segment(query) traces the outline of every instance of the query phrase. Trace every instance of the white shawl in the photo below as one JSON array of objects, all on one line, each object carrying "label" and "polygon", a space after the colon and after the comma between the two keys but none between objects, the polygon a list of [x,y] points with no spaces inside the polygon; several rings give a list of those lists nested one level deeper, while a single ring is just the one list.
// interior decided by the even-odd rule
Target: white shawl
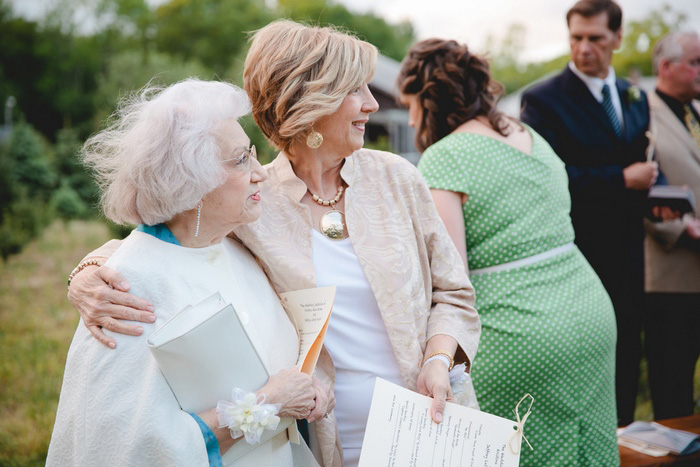
[{"label": "white shawl", "polygon": [[[217,291],[234,306],[243,323],[249,322],[247,330],[270,374],[294,365],[298,352],[298,337],[262,270],[245,247],[230,239],[225,239],[222,244],[198,249],[191,249],[163,242],[148,234],[134,231],[106,264],[122,273],[131,284],[131,292],[154,303],[157,320],[155,324],[143,324],[144,334],[138,337],[110,333],[117,342],[116,350],[108,349],[93,338],[81,320],[69,350],[56,420],[47,459],[47,465],[202,466],[209,465],[201,431],[194,419],[181,409],[146,346],[146,340],[151,333],[187,305],[193,305]],[[291,465],[291,450],[285,434],[284,438],[264,444],[237,461],[235,465],[276,466]]]}]

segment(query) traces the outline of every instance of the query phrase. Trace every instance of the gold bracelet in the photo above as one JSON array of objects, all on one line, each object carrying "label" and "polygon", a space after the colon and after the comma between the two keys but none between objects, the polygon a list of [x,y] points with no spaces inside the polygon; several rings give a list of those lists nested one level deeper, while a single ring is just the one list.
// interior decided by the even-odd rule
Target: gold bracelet
[{"label": "gold bracelet", "polygon": [[433,357],[438,355],[442,355],[448,358],[450,362],[449,368],[448,371],[453,369],[454,365],[454,359],[450,353],[448,351],[444,350],[437,350],[424,359],[423,363],[424,362]]},{"label": "gold bracelet", "polygon": [[96,259],[91,259],[80,262],[78,266],[72,270],[68,277],[67,284],[69,288],[71,282],[76,275],[85,268],[89,266],[95,265],[96,266],[101,267],[102,265],[100,261]]}]

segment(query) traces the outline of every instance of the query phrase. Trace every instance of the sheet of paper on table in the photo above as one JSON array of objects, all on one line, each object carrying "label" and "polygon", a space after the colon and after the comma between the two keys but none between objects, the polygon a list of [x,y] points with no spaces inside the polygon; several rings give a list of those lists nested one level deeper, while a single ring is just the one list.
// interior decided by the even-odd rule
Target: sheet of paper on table
[{"label": "sheet of paper on table", "polygon": [[[431,398],[424,396],[377,377],[358,467],[392,466],[397,467],[468,467],[472,466],[489,467],[518,467],[519,455],[512,452],[509,444],[515,432],[516,423],[510,420],[451,403],[447,403],[442,424],[433,423],[430,414]],[[513,440],[513,446],[519,445],[519,440]]]}]

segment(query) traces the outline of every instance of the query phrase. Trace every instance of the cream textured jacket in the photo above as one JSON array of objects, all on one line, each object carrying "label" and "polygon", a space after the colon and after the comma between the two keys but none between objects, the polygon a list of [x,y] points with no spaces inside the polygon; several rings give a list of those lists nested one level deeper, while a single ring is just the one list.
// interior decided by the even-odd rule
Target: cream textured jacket
[{"label": "cream textured jacket", "polygon": [[[653,223],[646,220],[647,235],[645,242],[645,259],[646,291],[666,293],[700,293],[700,250],[677,244],[686,227],[686,221],[680,220]],[[686,128],[667,105],[656,93],[652,92],[648,94],[651,114],[651,129],[656,142],[655,154],[661,170],[667,178],[669,185],[686,185],[693,190],[696,202],[696,218],[700,212],[700,149]],[[692,103],[699,110],[697,102]]]},{"label": "cream textured jacket", "polygon": [[[461,259],[438,214],[427,186],[417,169],[403,158],[386,152],[363,149],[346,158],[340,175],[348,186],[344,196],[346,223],[352,244],[377,301],[406,387],[415,390],[426,341],[436,334],[450,335],[456,340],[470,362],[474,359],[480,336],[480,321],[474,306],[474,291],[466,273]],[[278,293],[317,286],[312,253],[312,220],[309,208],[300,202],[308,187],[296,176],[287,157],[281,154],[267,167],[269,178],[262,186],[262,215],[258,221],[238,228],[235,233],[260,261],[273,286]],[[317,459],[325,466],[341,465],[340,444],[336,434],[335,417],[314,422],[317,443],[312,442]],[[334,381],[334,369],[330,355],[324,350],[318,362],[317,375],[332,385]]]},{"label": "cream textured jacket", "polygon": [[[348,186],[345,192],[345,217],[352,244],[377,301],[406,387],[414,391],[427,340],[438,334],[452,336],[460,345],[455,360],[473,362],[480,337],[480,321],[474,306],[474,289],[465,271],[463,263],[438,214],[425,181],[414,166],[399,156],[381,151],[361,149],[346,159],[340,175]],[[312,220],[309,208],[300,202],[308,188],[295,174],[287,157],[282,153],[267,167],[269,179],[261,184],[262,212],[259,221],[237,228],[235,233],[258,259],[277,293],[316,287],[312,250]],[[342,466],[342,452],[333,413],[327,418],[311,424],[312,448],[320,464],[327,467]],[[333,363],[325,348],[318,361],[317,376],[333,387],[335,378]],[[87,256],[108,256],[119,243],[112,241]],[[465,392],[474,395],[470,379]]]}]

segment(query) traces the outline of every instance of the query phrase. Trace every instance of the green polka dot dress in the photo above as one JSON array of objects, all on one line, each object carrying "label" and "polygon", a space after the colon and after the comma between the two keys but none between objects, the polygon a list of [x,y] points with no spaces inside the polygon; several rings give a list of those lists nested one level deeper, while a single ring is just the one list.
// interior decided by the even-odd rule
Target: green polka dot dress
[{"label": "green polka dot dress", "polygon": [[[579,250],[574,248],[558,255],[523,267],[471,276],[476,292],[476,306],[482,320],[482,338],[471,374],[482,411],[514,420],[513,407],[525,393],[533,394],[535,401],[524,431],[535,451],[523,444],[520,466],[618,466],[619,457],[615,434],[616,416],[614,385],[616,326],[612,305],[600,281]],[[533,138],[532,154],[526,154],[504,143],[482,135],[456,133],[446,137],[426,150],[418,166],[430,187],[468,194],[468,200],[463,206],[469,269],[473,271],[533,256],[573,242],[574,234],[569,215],[570,205],[567,176],[563,164],[543,138],[527,127]]]}]

